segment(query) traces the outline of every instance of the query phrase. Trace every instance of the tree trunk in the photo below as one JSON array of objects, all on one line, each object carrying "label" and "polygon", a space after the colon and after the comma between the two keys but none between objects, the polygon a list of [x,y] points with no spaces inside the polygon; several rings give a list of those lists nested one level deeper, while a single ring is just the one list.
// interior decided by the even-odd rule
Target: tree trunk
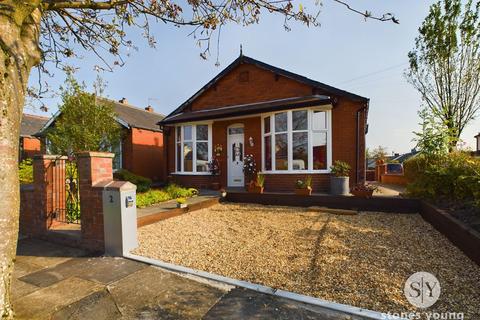
[{"label": "tree trunk", "polygon": [[40,51],[38,45],[38,32],[40,25],[41,12],[38,8],[39,2],[31,1],[13,1],[5,0],[0,7],[0,145],[0,260],[0,318],[13,318],[13,311],[10,296],[11,275],[13,270],[13,262],[15,257],[18,232],[19,203],[20,199],[18,172],[19,132],[24,104],[28,79],[32,67],[40,62]]}]

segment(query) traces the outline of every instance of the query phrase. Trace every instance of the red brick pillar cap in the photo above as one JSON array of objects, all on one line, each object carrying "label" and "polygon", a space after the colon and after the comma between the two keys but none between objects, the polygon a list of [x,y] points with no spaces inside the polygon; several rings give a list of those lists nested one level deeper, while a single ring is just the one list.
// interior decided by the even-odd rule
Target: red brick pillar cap
[{"label": "red brick pillar cap", "polygon": [[81,152],[76,154],[77,158],[114,158],[115,154],[114,153],[104,152]]},{"label": "red brick pillar cap", "polygon": [[34,155],[33,159],[46,160],[66,160],[69,158],[66,156],[54,155],[38,154],[36,155]]}]

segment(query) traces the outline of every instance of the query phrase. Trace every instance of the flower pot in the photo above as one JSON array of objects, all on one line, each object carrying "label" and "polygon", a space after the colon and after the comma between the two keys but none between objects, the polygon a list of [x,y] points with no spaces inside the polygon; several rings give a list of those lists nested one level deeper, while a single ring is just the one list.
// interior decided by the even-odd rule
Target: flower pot
[{"label": "flower pot", "polygon": [[177,203],[177,208],[187,208],[188,206],[188,204],[184,203]]},{"label": "flower pot", "polygon": [[349,177],[339,177],[331,176],[330,183],[330,191],[332,195],[348,195],[350,190],[349,185]]},{"label": "flower pot", "polygon": [[297,195],[306,196],[310,196],[312,192],[312,188],[310,187],[306,187],[308,188],[297,189],[299,188],[295,189],[295,194]]},{"label": "flower pot", "polygon": [[264,190],[264,187],[257,186],[253,185],[254,186],[250,185],[248,188],[248,192],[251,193],[262,194]]},{"label": "flower pot", "polygon": [[214,190],[220,190],[220,183],[218,182],[212,182],[210,186],[211,189]]},{"label": "flower pot", "polygon": [[351,193],[353,195],[356,197],[363,198],[371,198],[373,195],[373,190],[352,190]]}]

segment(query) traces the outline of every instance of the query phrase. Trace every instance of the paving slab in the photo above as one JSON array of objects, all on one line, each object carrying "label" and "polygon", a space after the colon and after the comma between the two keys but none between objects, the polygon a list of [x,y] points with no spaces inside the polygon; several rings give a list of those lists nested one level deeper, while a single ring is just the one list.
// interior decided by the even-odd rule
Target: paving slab
[{"label": "paving slab", "polygon": [[14,309],[16,312],[15,319],[50,319],[53,313],[97,291],[102,290],[103,286],[96,283],[78,278],[72,277],[45,288],[33,292],[21,298],[14,301]]},{"label": "paving slab", "polygon": [[63,246],[39,240],[26,239],[22,240],[22,244],[18,246],[16,261],[37,265],[43,267],[48,267],[56,265],[66,261],[73,257],[85,256],[86,252],[85,250]]},{"label": "paving slab", "polygon": [[124,316],[133,318],[154,319],[200,319],[225,293],[225,291],[180,276],[160,269],[155,267],[147,267],[123,279],[108,286],[108,288],[114,299],[120,311]]},{"label": "paving slab", "polygon": [[40,289],[39,287],[14,278],[12,279],[11,294],[12,301],[18,300],[19,299],[35,291]]},{"label": "paving slab", "polygon": [[24,259],[23,261],[19,261],[17,260],[14,265],[13,277],[15,278],[19,278],[23,276],[40,270],[44,268],[44,267],[36,265]]},{"label": "paving slab", "polygon": [[142,263],[126,259],[111,257],[82,257],[78,258],[74,258],[59,264],[24,276],[19,279],[21,280],[40,287],[46,287],[70,277],[75,276],[82,279],[93,281],[104,284],[108,284],[118,280],[128,275],[148,266]]},{"label": "paving slab", "polygon": [[359,320],[363,318],[348,315],[323,308],[273,296],[241,288],[237,288],[232,290],[227,294],[213,307],[208,312],[202,319],[205,320],[212,320],[227,319],[231,320],[256,319],[302,319],[309,320],[313,319],[332,320]]},{"label": "paving slab", "polygon": [[96,292],[76,302],[69,305],[55,313],[52,317],[52,320],[62,320],[66,319],[73,320],[99,319],[108,320],[120,319],[122,315],[117,308],[114,300],[107,290],[101,290],[103,291]]}]

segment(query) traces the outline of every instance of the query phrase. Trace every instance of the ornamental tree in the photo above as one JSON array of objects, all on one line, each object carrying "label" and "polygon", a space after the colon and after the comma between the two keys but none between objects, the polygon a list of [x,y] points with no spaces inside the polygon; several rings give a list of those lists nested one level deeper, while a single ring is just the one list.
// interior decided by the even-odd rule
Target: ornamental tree
[{"label": "ornamental tree", "polygon": [[[272,13],[283,16],[286,29],[292,20],[310,26],[318,26],[319,5],[323,1],[317,1],[310,6],[294,4],[292,0],[237,0],[223,1],[201,0],[178,1],[172,0],[2,0],[0,4],[0,110],[2,117],[0,121],[0,193],[0,228],[2,232],[0,236],[0,316],[4,318],[12,318],[13,314],[9,292],[18,232],[19,198],[18,177],[18,147],[19,131],[29,76],[33,67],[38,66],[43,72],[48,72],[48,66],[66,67],[68,58],[77,56],[82,48],[98,57],[101,62],[99,68],[111,70],[112,66],[124,64],[121,54],[123,47],[134,47],[132,41],[128,39],[127,31],[133,28],[139,28],[150,46],[155,46],[155,39],[150,32],[152,24],[158,23],[178,26],[189,26],[195,39],[203,45],[202,57],[206,57],[210,47],[210,39],[215,32],[219,33],[223,25],[230,23],[249,25],[259,22],[261,14]],[[395,17],[389,13],[379,16],[373,16],[371,12],[354,9],[347,2],[340,0],[331,0],[366,18],[398,23]]]}]

